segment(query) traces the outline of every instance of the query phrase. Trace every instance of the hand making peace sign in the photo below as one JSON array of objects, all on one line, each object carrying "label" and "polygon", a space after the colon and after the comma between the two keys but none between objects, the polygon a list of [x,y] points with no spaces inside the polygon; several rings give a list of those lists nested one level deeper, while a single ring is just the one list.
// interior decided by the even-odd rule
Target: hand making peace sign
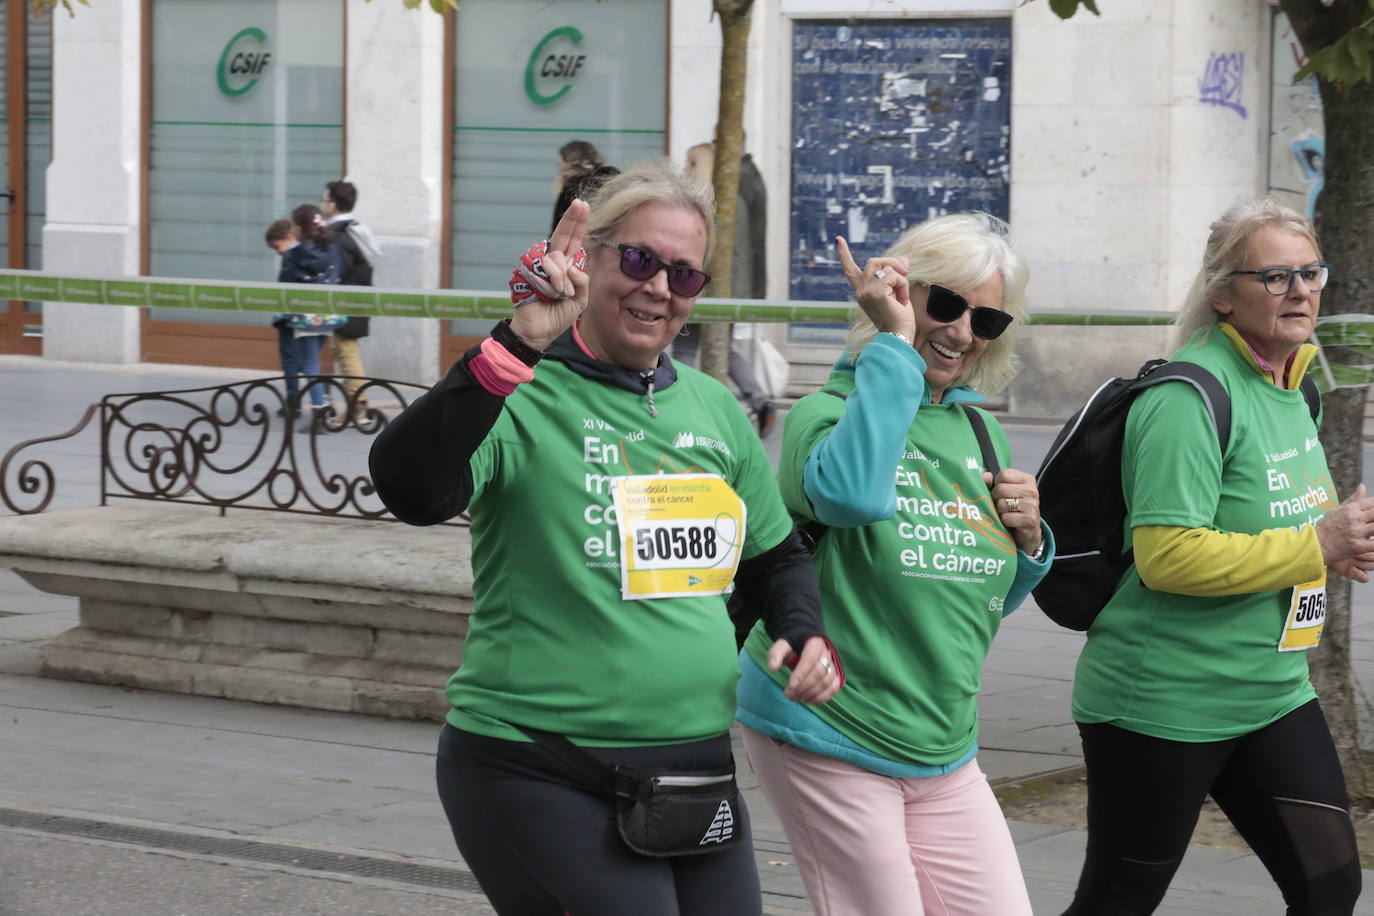
[{"label": "hand making peace sign", "polygon": [[[542,256],[522,259],[523,269],[517,267],[517,275],[523,275],[535,293],[526,304],[516,306],[510,327],[526,344],[541,351],[567,330],[586,307],[589,283],[587,273],[576,264],[580,256],[585,264],[584,246],[590,209],[585,201],[575,200],[563,215],[547,243]],[[513,277],[513,284],[521,281]]]}]

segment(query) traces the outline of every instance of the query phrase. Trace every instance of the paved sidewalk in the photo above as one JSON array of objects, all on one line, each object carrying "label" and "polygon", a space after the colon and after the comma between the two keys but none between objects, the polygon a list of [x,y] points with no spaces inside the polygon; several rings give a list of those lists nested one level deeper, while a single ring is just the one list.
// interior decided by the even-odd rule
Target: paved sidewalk
[{"label": "paved sidewalk", "polygon": [[[35,592],[7,571],[0,572],[0,913],[4,916],[195,914],[490,914],[456,852],[433,792],[434,725],[57,681],[36,677],[41,643],[75,623],[75,600]],[[1079,765],[1077,737],[1068,715],[1069,687],[1081,636],[1057,628],[1029,605],[1007,620],[985,668],[981,764],[994,781],[1017,780]],[[155,367],[94,369],[0,356],[0,454],[19,440],[65,431],[102,392],[212,384],[250,374]],[[1171,890],[1161,914],[1278,914],[1284,907],[1261,866],[1247,852],[1194,846]],[[1015,822],[1013,828],[1036,914],[1057,914],[1067,905],[1082,857],[1083,832]],[[755,826],[755,846],[770,914],[811,913],[779,825],[742,760],[740,770]],[[95,445],[90,437],[56,444],[49,454],[61,481],[57,506],[94,505]],[[1355,661],[1362,684],[1374,685],[1374,589],[1359,589]],[[1054,429],[1007,423],[1020,466],[1035,467]],[[1374,915],[1374,896],[1356,912]]]}]

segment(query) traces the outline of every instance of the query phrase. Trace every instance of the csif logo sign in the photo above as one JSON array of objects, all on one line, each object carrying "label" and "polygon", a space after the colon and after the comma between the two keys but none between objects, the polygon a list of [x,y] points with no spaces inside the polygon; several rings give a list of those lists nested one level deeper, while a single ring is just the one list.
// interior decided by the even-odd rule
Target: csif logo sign
[{"label": "csif logo sign", "polygon": [[233,36],[225,46],[218,63],[217,72],[217,82],[219,89],[225,96],[232,97],[242,96],[255,86],[269,64],[271,53],[263,48],[268,39],[264,31],[255,27],[247,27]]},{"label": "csif logo sign", "polygon": [[574,26],[565,26],[549,32],[538,42],[528,60],[524,77],[524,88],[529,99],[536,104],[547,105],[556,102],[571,90],[573,80],[586,63],[586,55],[579,53],[577,46],[583,42],[583,34]]}]

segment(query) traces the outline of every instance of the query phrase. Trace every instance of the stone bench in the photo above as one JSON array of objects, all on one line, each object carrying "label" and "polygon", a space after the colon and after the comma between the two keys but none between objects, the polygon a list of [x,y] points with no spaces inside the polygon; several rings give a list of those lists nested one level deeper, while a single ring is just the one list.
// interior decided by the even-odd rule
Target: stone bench
[{"label": "stone bench", "polygon": [[39,590],[79,598],[79,624],[42,648],[42,673],[47,676],[191,694],[404,718],[441,719],[447,708],[442,688],[461,660],[473,592],[468,529],[460,527],[413,528],[392,522],[242,510],[223,517],[212,509],[153,501],[0,518],[0,562]]}]

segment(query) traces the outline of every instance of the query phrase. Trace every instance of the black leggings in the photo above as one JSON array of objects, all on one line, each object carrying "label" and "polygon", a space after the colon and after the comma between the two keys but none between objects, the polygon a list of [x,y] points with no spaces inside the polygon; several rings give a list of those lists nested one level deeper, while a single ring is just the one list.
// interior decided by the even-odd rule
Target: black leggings
[{"label": "black leggings", "polygon": [[[747,811],[741,803],[736,823],[742,838],[729,850],[670,859],[644,857],[627,849],[617,831],[614,801],[559,784],[559,763],[538,745],[477,736],[445,725],[440,736],[437,764],[438,791],[459,849],[496,911],[503,916],[690,916],[759,916],[763,909]],[[727,765],[731,750],[728,734],[707,741],[659,747],[586,748],[600,758],[640,767],[674,766],[703,768]]]},{"label": "black leggings", "polygon": [[1218,742],[1190,743],[1158,739],[1107,724],[1079,724],[1088,776],[1088,842],[1086,858],[1074,900],[1064,916],[1133,916],[1152,913],[1161,901],[1190,841],[1205,796],[1209,793],[1272,875],[1287,905],[1287,916],[1349,916],[1360,893],[1362,874],[1339,760],[1319,705],[1315,699],[1260,730],[1238,738]]}]

